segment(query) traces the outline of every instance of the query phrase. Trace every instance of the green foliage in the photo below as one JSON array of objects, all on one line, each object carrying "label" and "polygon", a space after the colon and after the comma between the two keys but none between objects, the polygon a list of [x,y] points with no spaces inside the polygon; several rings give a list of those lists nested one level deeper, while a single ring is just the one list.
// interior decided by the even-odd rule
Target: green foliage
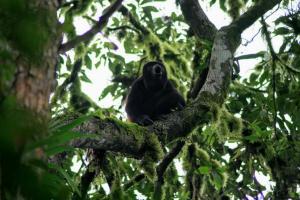
[{"label": "green foliage", "polygon": [[[51,135],[53,136],[35,143],[34,138],[43,138],[47,132],[47,125],[45,121],[38,118],[29,110],[25,109],[16,102],[14,98],[8,98],[1,104],[0,111],[0,121],[1,131],[0,138],[1,178],[2,183],[6,183],[1,186],[1,198],[6,199],[16,199],[21,197],[27,199],[65,199],[69,197],[71,184],[66,185],[65,180],[56,174],[50,172],[53,167],[49,167],[45,161],[46,156],[54,154],[59,152],[68,151],[68,147],[64,148],[60,145],[64,144],[74,138],[68,131],[74,126],[75,122],[71,125],[63,126],[60,123],[59,128],[53,130],[59,134],[57,135]],[[58,147],[61,147],[60,151],[56,151]],[[16,119],[20,123],[14,123]]]},{"label": "green foliage", "polygon": [[[272,54],[270,48],[260,49],[251,54],[241,54],[235,61],[256,59],[258,62],[249,73],[249,77],[239,77],[232,83],[224,105],[216,105],[209,95],[203,97],[210,108],[210,122],[195,129],[185,138],[186,144],[182,153],[177,156],[175,162],[171,162],[163,176],[164,183],[156,182],[156,167],[167,153],[172,149],[172,144],[161,144],[157,136],[148,132],[146,128],[124,120],[124,114],[121,110],[132,82],[141,74],[143,64],[150,60],[160,60],[165,63],[170,80],[185,96],[196,83],[197,78],[209,64],[212,44],[206,41],[199,41],[187,33],[189,28],[180,12],[173,12],[167,16],[156,6],[164,0],[143,0],[124,2],[129,13],[116,12],[111,18],[102,33],[95,36],[93,40],[76,46],[74,52],[58,55],[57,74],[58,84],[51,99],[51,121],[38,117],[32,112],[21,107],[11,95],[14,76],[18,73],[15,60],[20,57],[36,62],[43,56],[43,48],[48,45],[48,40],[56,29],[64,34],[64,41],[74,39],[77,35],[77,21],[81,20],[93,26],[99,18],[100,12],[110,1],[77,0],[65,2],[58,11],[61,25],[56,27],[55,16],[51,16],[47,10],[32,9],[31,4],[38,1],[4,0],[0,2],[0,106],[0,199],[70,199],[76,197],[84,199],[141,199],[140,195],[155,199],[192,199],[192,196],[203,199],[221,199],[225,196],[231,199],[244,199],[246,194],[255,198],[264,190],[266,199],[299,199],[299,188],[300,144],[299,140],[300,118],[300,51],[299,40],[300,28],[299,9],[288,7],[292,1],[284,0],[280,7],[285,9],[285,13],[269,24],[272,41],[268,42],[282,41]],[[73,129],[95,116],[117,127],[122,136],[133,136],[136,146],[142,146],[140,160],[114,152],[106,152],[107,162],[100,161],[89,167],[94,158],[90,150],[73,148],[68,145],[70,141],[80,138],[94,139],[94,134],[82,134]],[[112,96],[112,100],[122,99],[122,104],[103,109],[98,106],[82,89],[83,84],[92,84],[93,78],[88,76],[87,71],[106,68],[112,75],[110,83],[104,87],[99,96],[99,100]],[[259,2],[254,0],[210,0],[209,4],[218,6],[235,20],[247,7]],[[81,177],[90,170],[96,174],[87,186],[88,194],[81,194]],[[269,177],[275,186],[266,191],[265,183],[256,181],[258,173]],[[60,162],[49,164],[53,156],[61,157]],[[101,167],[101,163],[110,169],[111,175]],[[102,79],[107,75],[99,73],[98,78]],[[193,102],[193,97],[189,97],[189,102]],[[15,49],[19,54],[16,59]],[[140,175],[141,179],[134,179]],[[179,168],[183,166],[184,172]]]}]

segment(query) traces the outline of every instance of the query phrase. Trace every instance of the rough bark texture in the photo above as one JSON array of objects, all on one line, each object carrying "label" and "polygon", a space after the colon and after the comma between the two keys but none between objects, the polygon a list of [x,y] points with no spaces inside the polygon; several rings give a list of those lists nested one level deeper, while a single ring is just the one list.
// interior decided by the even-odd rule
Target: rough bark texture
[{"label": "rough bark texture", "polygon": [[187,22],[190,26],[195,34],[198,38],[205,39],[211,41],[213,41],[217,30],[213,23],[211,23],[201,7],[198,1],[190,0],[192,1],[182,0],[180,3],[181,9],[184,16]]},{"label": "rough bark texture", "polygon": [[[76,128],[76,131],[87,134],[96,134],[97,136],[95,139],[94,137],[88,138],[84,138],[73,140],[70,144],[75,147],[82,148],[87,148],[103,150],[108,150],[116,152],[122,152],[123,154],[127,154],[132,156],[141,158],[143,154],[143,149],[144,139],[142,135],[136,134],[133,132],[146,132],[142,127],[138,128],[135,126],[126,128],[126,130],[121,127],[118,127],[119,124],[114,121],[105,120],[97,118],[92,118],[84,123],[80,126]],[[129,133],[132,132],[132,134]]]},{"label": "rough bark texture", "polygon": [[[34,61],[27,57],[23,55],[24,54],[17,49],[14,49],[14,56],[16,71],[14,79],[11,83],[11,93],[6,95],[10,95],[14,96],[19,104],[39,115],[44,116],[48,116],[49,110],[49,100],[50,94],[54,87],[56,82],[55,78],[55,67],[57,60],[59,41],[59,34],[57,31],[57,20],[49,19],[52,23],[51,32],[49,35],[47,43],[44,45],[43,50],[40,57]],[[49,16],[56,16],[58,1],[36,1],[30,6],[34,6],[35,9],[42,9],[46,10],[52,14]]]}]

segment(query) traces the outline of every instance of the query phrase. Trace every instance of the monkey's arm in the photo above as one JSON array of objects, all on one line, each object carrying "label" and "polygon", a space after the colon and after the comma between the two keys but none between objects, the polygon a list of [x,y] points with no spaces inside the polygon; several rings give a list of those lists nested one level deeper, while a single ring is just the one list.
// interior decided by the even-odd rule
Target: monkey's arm
[{"label": "monkey's arm", "polygon": [[144,97],[141,79],[138,79],[132,86],[132,87],[127,98],[127,102],[125,108],[129,120],[133,122],[137,123],[144,126],[152,124],[153,122],[150,118],[146,113],[146,111],[143,105],[144,105]]}]

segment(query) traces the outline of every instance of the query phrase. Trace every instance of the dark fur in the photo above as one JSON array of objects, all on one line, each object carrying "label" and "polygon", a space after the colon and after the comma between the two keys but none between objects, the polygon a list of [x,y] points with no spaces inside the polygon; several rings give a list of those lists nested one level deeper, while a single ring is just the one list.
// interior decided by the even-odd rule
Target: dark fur
[{"label": "dark fur", "polygon": [[141,125],[149,125],[153,123],[153,120],[156,120],[163,115],[170,113],[173,109],[181,109],[185,106],[185,102],[182,96],[178,92],[168,79],[165,67],[162,63],[154,61],[144,64],[143,71],[143,75],[139,78],[132,84],[131,89],[127,98],[127,101],[125,109],[127,113],[129,120],[133,122],[137,123]]}]

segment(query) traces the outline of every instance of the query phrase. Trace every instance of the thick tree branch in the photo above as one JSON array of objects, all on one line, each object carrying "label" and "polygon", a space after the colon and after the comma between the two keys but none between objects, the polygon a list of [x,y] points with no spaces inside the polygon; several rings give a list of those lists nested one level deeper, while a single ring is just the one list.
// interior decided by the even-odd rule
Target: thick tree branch
[{"label": "thick tree branch", "polygon": [[250,8],[249,9],[249,10],[242,15],[235,21],[230,25],[236,32],[236,33],[240,35],[243,31],[249,27],[260,17],[269,10],[273,8],[275,6],[283,0],[260,0],[260,1]]},{"label": "thick tree branch", "polygon": [[[87,148],[103,150],[107,150],[115,152],[119,152],[125,154],[131,155],[132,157],[141,158],[143,154],[143,149],[144,139],[142,135],[139,138],[138,135],[126,133],[126,131],[120,127],[119,128],[120,124],[113,120],[108,120],[97,118],[96,117],[89,120],[85,121],[82,125],[78,126],[75,130],[83,134],[93,134],[97,137],[82,138],[71,141],[70,145],[74,147],[87,149]],[[139,132],[146,132],[143,127],[133,126],[134,131]]]},{"label": "thick tree branch", "polygon": [[201,7],[198,1],[199,0],[181,0],[180,3],[181,9],[184,16],[187,22],[190,26],[193,31],[198,38],[207,40],[211,42],[214,40],[214,37],[217,31],[217,29],[214,25],[208,18]]},{"label": "thick tree branch", "polygon": [[92,28],[82,35],[78,36],[71,40],[65,43],[60,46],[59,51],[61,53],[63,53],[73,48],[77,45],[82,42],[85,42],[90,40],[98,33],[104,28],[107,23],[109,18],[111,17],[113,13],[119,9],[122,4],[122,1],[124,0],[117,0],[107,8],[105,9],[103,14],[99,19],[99,20]]},{"label": "thick tree branch", "polygon": [[251,25],[261,16],[281,1],[279,0],[261,0],[255,5],[242,15],[235,21],[229,25],[220,29],[217,33],[215,37],[212,51],[211,56],[209,70],[207,79],[198,96],[202,98],[212,97],[217,103],[223,103],[225,99],[229,85],[231,81],[233,61],[233,55],[236,49],[240,43],[241,33],[247,28]]}]

